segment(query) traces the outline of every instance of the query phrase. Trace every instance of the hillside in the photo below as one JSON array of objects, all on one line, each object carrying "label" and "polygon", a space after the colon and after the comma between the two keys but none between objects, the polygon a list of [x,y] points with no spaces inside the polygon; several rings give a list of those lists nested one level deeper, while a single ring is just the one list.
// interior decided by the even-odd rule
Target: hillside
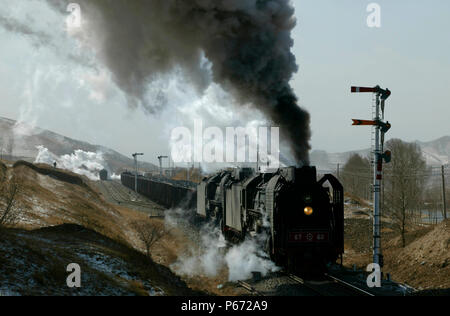
[{"label": "hillside", "polygon": [[[431,141],[427,142],[415,141],[421,148],[423,156],[425,159],[427,164],[431,166],[441,166],[450,163],[450,136],[444,136],[444,137]],[[350,156],[356,153],[366,158],[370,153],[370,149],[363,149],[361,150],[351,151],[339,153],[331,153],[321,150],[315,150],[311,152],[311,160],[312,164],[317,166],[319,170],[336,170],[336,165],[341,164],[342,165],[346,163]]]},{"label": "hillside", "polygon": [[[388,218],[382,218],[382,246],[385,264],[383,269],[385,273],[389,273],[393,280],[410,285],[419,291],[417,295],[448,295],[450,290],[450,220],[446,220],[435,226],[413,225],[408,225],[405,237],[406,247],[402,247],[400,234]],[[358,269],[365,270],[368,264],[372,262],[372,231],[373,225],[369,210],[363,202],[347,196],[345,207],[345,244],[344,265],[351,268],[355,265]]]},{"label": "hillside", "polygon": [[427,160],[427,164],[431,165],[436,166],[444,165],[450,163],[450,136],[445,136],[434,141],[428,142],[417,142],[417,144],[421,146],[422,151]]},{"label": "hillside", "polygon": [[[14,175],[20,185],[20,193],[16,198],[16,224],[14,228],[0,228],[0,295],[197,295],[184,282],[166,267],[143,255],[143,246],[132,223],[136,222],[153,224],[147,215],[124,207],[108,204],[87,178],[68,172],[51,168],[44,165],[34,165],[19,162],[9,167],[0,162],[0,178],[7,179]],[[67,266],[71,263],[79,264],[82,271],[82,287],[78,289],[71,289],[66,286]],[[4,210],[4,200],[0,198],[0,212]]]},{"label": "hillside", "polygon": [[[11,160],[22,159],[30,162],[34,162],[39,152],[38,146],[42,146],[55,156],[72,155],[78,150],[88,153],[101,153],[105,163],[104,167],[114,173],[118,174],[125,169],[132,169],[134,165],[133,159],[123,155],[109,148],[69,138],[50,131],[17,123],[16,121],[0,117],[0,147],[3,157]],[[140,162],[140,168],[151,171],[158,169],[155,165],[144,162]]]},{"label": "hillside", "polygon": [[[65,224],[31,231],[21,230],[10,230],[2,234],[2,240],[0,244],[0,295],[14,296],[18,295],[59,296],[63,295],[102,296],[154,296],[177,295],[195,295],[196,293],[188,288],[185,284],[168,269],[147,259],[143,254],[114,240],[79,225],[71,224]],[[81,288],[69,288],[66,284],[66,279],[69,274],[66,270],[67,266],[72,263],[80,264],[81,269]]]},{"label": "hillside", "polygon": [[410,242],[405,248],[400,248],[400,237],[392,238],[386,245],[387,260],[386,265],[392,275],[399,279],[420,289],[436,289],[436,284],[440,284],[439,288],[450,290],[450,221],[446,220],[431,229],[427,228],[409,232]]}]

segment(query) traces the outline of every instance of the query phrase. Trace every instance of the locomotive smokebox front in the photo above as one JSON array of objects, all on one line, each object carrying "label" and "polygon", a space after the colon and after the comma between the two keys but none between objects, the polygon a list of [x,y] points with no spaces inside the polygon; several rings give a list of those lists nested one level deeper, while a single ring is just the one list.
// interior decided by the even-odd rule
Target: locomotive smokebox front
[{"label": "locomotive smokebox front", "polygon": [[[323,186],[325,180],[317,181],[316,167],[303,167],[301,168],[286,168],[280,170],[281,179],[275,194],[273,216],[272,222],[274,230],[273,234],[275,251],[285,257],[289,266],[298,266],[305,262],[311,262],[312,257],[315,263],[324,263],[336,260],[336,246],[337,236],[344,232],[337,232],[338,210],[334,203],[333,197],[335,190],[331,192],[329,188]],[[331,175],[326,176],[331,179]]]}]

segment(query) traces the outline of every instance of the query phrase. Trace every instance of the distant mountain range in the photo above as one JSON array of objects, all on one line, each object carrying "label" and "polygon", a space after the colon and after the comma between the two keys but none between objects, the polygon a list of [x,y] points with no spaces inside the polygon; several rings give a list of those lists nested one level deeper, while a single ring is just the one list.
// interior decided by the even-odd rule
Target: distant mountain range
[{"label": "distant mountain range", "polygon": [[[0,117],[0,153],[2,157],[15,160],[19,159],[34,162],[39,151],[37,147],[42,146],[46,148],[52,153],[58,156],[73,154],[77,150],[81,150],[87,152],[102,153],[108,169],[117,174],[126,169],[132,169],[134,165],[134,160],[109,148],[69,138],[53,132],[35,127],[31,127],[25,124],[19,124],[15,121],[10,119]],[[146,162],[139,162],[140,169],[151,171],[158,170],[157,166]]]},{"label": "distant mountain range", "polygon": [[[81,150],[87,152],[101,152],[108,168],[113,172],[117,174],[126,169],[132,169],[134,165],[134,160],[109,148],[69,138],[53,132],[35,127],[31,127],[25,124],[19,124],[15,121],[10,119],[0,117],[0,154],[3,158],[22,159],[33,163],[39,151],[37,147],[42,146],[48,149],[49,151],[58,156],[73,154],[75,150]],[[450,163],[450,136],[446,136],[430,142],[416,142],[421,148],[428,165],[434,166],[438,166]],[[311,163],[316,166],[320,170],[327,171],[336,170],[338,164],[344,165],[348,159],[352,154],[357,153],[364,157],[368,157],[370,153],[370,149],[364,149],[360,150],[341,153],[329,153],[325,151],[317,150],[311,152],[310,157]],[[139,168],[148,171],[154,171],[159,169],[153,164],[145,162],[139,162]]]},{"label": "distant mountain range", "polygon": [[[428,165],[433,166],[439,166],[447,164],[450,162],[450,136],[445,136],[436,140],[428,142],[415,141],[420,147]],[[340,153],[329,153],[325,151],[317,150],[313,151],[310,156],[311,163],[319,168],[317,169],[326,171],[331,170],[336,170],[338,164],[344,165],[352,154],[356,153],[364,157],[368,157],[372,149],[364,149],[362,150],[352,151]]]}]

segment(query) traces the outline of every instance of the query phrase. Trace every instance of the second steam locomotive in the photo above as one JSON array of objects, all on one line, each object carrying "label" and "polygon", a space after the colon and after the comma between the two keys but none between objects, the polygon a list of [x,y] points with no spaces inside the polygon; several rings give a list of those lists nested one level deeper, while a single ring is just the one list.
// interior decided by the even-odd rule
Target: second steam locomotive
[{"label": "second steam locomotive", "polygon": [[206,219],[215,221],[220,227],[227,240],[237,243],[247,238],[265,238],[262,242],[266,251],[275,263],[292,271],[321,267],[325,268],[325,264],[335,262],[344,252],[344,222],[343,187],[333,175],[326,175],[318,182],[315,167],[294,168],[294,167],[280,169],[272,173],[260,173],[254,174],[253,169],[245,168],[219,172],[203,180],[197,187],[197,214]]}]

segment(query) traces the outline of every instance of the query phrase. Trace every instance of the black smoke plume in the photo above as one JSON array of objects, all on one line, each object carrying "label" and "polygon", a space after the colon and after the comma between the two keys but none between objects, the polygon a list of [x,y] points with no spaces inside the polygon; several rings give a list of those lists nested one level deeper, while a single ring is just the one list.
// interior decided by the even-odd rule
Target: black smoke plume
[{"label": "black smoke plume", "polygon": [[[297,68],[295,57],[291,52],[293,43],[291,32],[295,25],[294,10],[289,0],[79,0],[82,10],[82,16],[85,22],[83,34],[85,40],[96,49],[99,56],[111,71],[117,84],[129,97],[129,103],[133,105],[142,105],[148,112],[153,113],[160,111],[160,107],[145,97],[147,84],[161,75],[175,69],[180,69],[188,82],[193,83],[201,93],[210,84],[211,76],[210,71],[205,64],[205,57],[212,65],[212,80],[230,92],[242,104],[250,103],[263,112],[275,125],[280,127],[282,136],[290,142],[298,163],[308,163],[309,141],[310,137],[309,114],[298,106],[296,97],[289,83]],[[69,1],[47,0],[50,4],[64,12]]]}]

